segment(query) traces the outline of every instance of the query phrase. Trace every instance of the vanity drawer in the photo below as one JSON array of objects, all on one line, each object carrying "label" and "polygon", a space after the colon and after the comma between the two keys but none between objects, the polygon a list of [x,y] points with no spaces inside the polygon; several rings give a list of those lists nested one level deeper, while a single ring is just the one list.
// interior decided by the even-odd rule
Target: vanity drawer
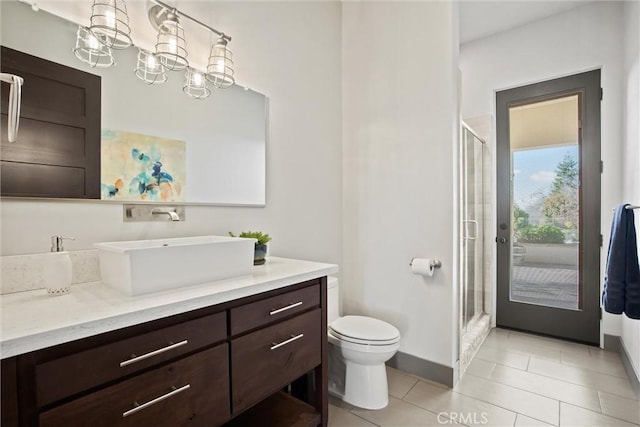
[{"label": "vanity drawer", "polygon": [[226,313],[222,312],[114,342],[36,365],[36,382],[38,407],[82,391],[136,372],[198,349],[226,339]]},{"label": "vanity drawer", "polygon": [[188,425],[193,426],[213,426],[223,424],[230,416],[229,400],[228,345],[226,343],[179,360],[55,408],[40,414],[40,427],[67,427],[164,426],[171,427]]},{"label": "vanity drawer", "polygon": [[278,320],[319,305],[320,301],[320,287],[317,281],[313,281],[314,285],[268,298],[233,309],[230,312],[231,335],[235,335]]},{"label": "vanity drawer", "polygon": [[288,384],[321,363],[321,309],[316,309],[293,318],[233,340],[231,345],[233,412],[237,413],[259,401]]}]

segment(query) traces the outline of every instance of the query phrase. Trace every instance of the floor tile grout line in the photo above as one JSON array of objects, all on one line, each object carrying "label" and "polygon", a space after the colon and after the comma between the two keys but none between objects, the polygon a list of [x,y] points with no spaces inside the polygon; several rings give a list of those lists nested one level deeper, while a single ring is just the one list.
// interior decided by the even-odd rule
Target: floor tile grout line
[{"label": "floor tile grout line", "polygon": [[508,339],[519,340],[522,342],[533,342],[545,344],[548,347],[552,346],[557,348],[560,347],[568,349],[579,350],[586,350],[588,351],[591,346],[587,344],[578,343],[570,341],[557,338],[546,337],[524,332],[520,332],[513,336],[509,335]]},{"label": "floor tile grout line", "polygon": [[[479,351],[485,346],[492,349],[501,351],[508,352],[519,355],[529,355],[534,357],[547,359],[551,360],[555,360],[556,358],[549,355],[541,354],[537,354],[531,351],[531,349],[511,348],[502,348],[495,343],[485,341],[479,349]],[[568,350],[546,348],[542,348],[542,350],[536,350],[540,353],[557,353],[559,359],[557,363],[561,363],[562,359],[562,353]],[[582,355],[575,357],[579,358],[584,356]],[[536,347],[532,345],[528,346],[525,347]],[[588,355],[587,355],[586,358],[593,357]],[[571,366],[577,366],[579,365],[569,365]],[[602,359],[595,359],[598,360],[604,360]]]},{"label": "floor tile grout line", "polygon": [[[402,400],[403,399],[397,399],[400,400],[404,403],[408,404],[412,406],[430,413],[437,416],[440,412],[434,412],[434,411],[420,406],[411,402]],[[449,417],[446,418],[449,419]]]},{"label": "floor tile grout line", "polygon": [[[604,391],[580,384],[565,381],[561,379],[540,374],[535,372],[518,370],[529,374],[538,376],[543,378],[550,379],[558,381],[565,383],[569,385],[580,387],[597,393],[602,392],[610,394],[614,394]],[[502,382],[497,380],[491,376],[487,378],[471,373],[469,375],[486,380],[491,381],[495,383],[500,384],[517,389],[541,396],[556,400],[561,400],[543,394],[509,384]],[[570,402],[565,402],[572,404],[576,406],[581,406]],[[623,396],[615,395],[621,397]]]},{"label": "floor tile grout line", "polygon": [[404,398],[413,390],[420,380],[417,380],[416,378],[416,380],[412,386],[409,389],[409,390],[399,399],[404,401]]},{"label": "floor tile grout line", "polygon": [[[485,359],[479,354],[474,357],[474,361],[476,358],[487,362],[492,363],[521,371],[527,372],[560,381],[570,384],[579,386],[593,390],[600,391],[624,398],[632,399],[631,397],[610,391],[603,390],[595,386],[579,383],[543,373],[531,371],[529,369],[532,357],[536,356],[529,354],[529,357],[526,369],[522,369],[493,360]],[[628,381],[628,377],[620,377],[600,372],[582,368],[581,367],[564,364],[560,364],[556,363],[556,364],[586,371],[586,373],[592,373],[600,375],[605,375],[608,377],[615,379],[624,379]],[[537,359],[542,360],[540,357],[536,357]],[[477,375],[473,376],[484,378]],[[471,372],[470,375],[473,375]]]},{"label": "floor tile grout line", "polygon": [[562,402],[560,402],[558,406],[558,426],[561,426],[562,422],[561,421],[561,416]]},{"label": "floor tile grout line", "polygon": [[[429,409],[420,406],[408,401],[404,401],[403,399],[399,399],[390,395],[389,397],[395,399],[419,409],[428,412],[433,415],[438,416],[439,412],[435,412]],[[363,409],[365,408],[362,408],[354,407],[350,412],[354,415],[358,416],[366,421],[376,425],[378,425],[362,417],[357,414],[352,412],[352,410]],[[447,420],[451,421],[449,417],[445,416]],[[458,423],[458,424],[463,425],[465,424]]]},{"label": "floor tile grout line", "polygon": [[[584,358],[592,357],[590,351],[575,350],[571,350],[564,348],[559,348],[551,346],[547,346],[534,343],[518,342],[520,343],[510,343],[513,345],[518,345],[524,347],[528,347],[536,349],[540,351],[554,352],[558,352],[573,353],[577,357],[586,357]],[[520,350],[516,349],[512,349],[515,351],[527,352],[527,350]],[[488,344],[491,345],[491,343]]]},{"label": "floor tile grout line", "polygon": [[[495,407],[513,413],[517,415],[518,412],[508,408],[498,405],[494,403],[483,400],[479,398],[462,393],[452,388],[448,390],[452,392],[466,398],[478,401]],[[433,411],[408,401],[405,402],[426,410],[433,413]],[[545,421],[539,420],[537,420],[543,422]],[[477,377],[480,378],[482,377]]]},{"label": "floor tile grout line", "polygon": [[527,370],[516,367],[504,364],[494,360],[491,360],[483,358],[479,355],[477,355],[474,357],[474,361],[476,358],[488,362],[493,363],[497,365],[500,365],[508,367],[522,371],[526,371]]},{"label": "floor tile grout line", "polygon": [[361,408],[354,406],[351,409],[347,410],[347,412],[369,423],[378,427],[382,427],[378,424],[374,423],[371,421],[353,412],[353,410],[363,409],[365,408]]},{"label": "floor tile grout line", "polygon": [[350,411],[350,413],[358,418],[359,418],[372,425],[377,427],[381,427],[381,425],[374,423],[373,422],[366,419]]},{"label": "floor tile grout line", "polygon": [[[604,375],[613,379],[623,379],[629,381],[628,376],[621,377],[604,373],[599,371],[595,371],[585,368],[579,366],[564,364],[560,363],[559,365],[571,368],[582,370],[589,374],[589,373],[601,375]],[[591,388],[590,386],[582,384],[577,383],[570,381],[536,372],[532,372],[527,369],[528,372],[536,373],[536,374],[547,377],[556,379],[573,384],[582,385],[582,386]],[[601,391],[612,394],[616,394],[614,393],[608,392],[604,390]],[[538,358],[537,359],[545,361],[545,360]],[[599,390],[601,389],[596,389]]]},{"label": "floor tile grout line", "polygon": [[[640,425],[640,424],[626,419],[620,418],[614,415],[604,414],[606,413],[600,413],[600,415],[611,418],[628,423],[635,425]],[[566,402],[561,402],[575,407],[576,407],[580,409],[589,410],[587,411],[596,412],[585,408],[582,408],[576,405]]]},{"label": "floor tile grout line", "polygon": [[598,397],[598,402],[600,406],[600,412],[603,413],[604,413],[603,410],[602,400],[600,394],[601,392],[598,390],[596,390],[596,393]]},{"label": "floor tile grout line", "polygon": [[[601,360],[619,360],[620,357],[618,353],[616,352],[604,350],[596,346],[589,346],[589,356],[587,357],[594,358]],[[561,350],[568,353],[572,352],[569,350]],[[596,353],[602,354],[602,356],[598,356]]]},{"label": "floor tile grout line", "polygon": [[582,384],[570,381],[538,372],[528,371],[528,372],[548,378],[559,380],[567,383],[580,386],[594,390],[614,395],[616,396],[633,400],[633,398],[617,393],[611,391],[603,390],[599,388],[590,385]]},{"label": "floor tile grout line", "polygon": [[[482,348],[486,347],[503,352],[506,352],[518,355],[531,355],[532,353],[528,351],[520,349],[515,348],[507,348],[509,349],[500,348],[485,341],[482,346],[478,349],[478,353]],[[549,350],[549,352],[552,352],[557,350]],[[477,355],[477,352],[475,357],[474,355],[474,359]],[[543,356],[538,356],[541,357],[545,357]]]},{"label": "floor tile grout line", "polygon": [[[498,404],[491,402],[486,401],[474,396],[467,395],[463,393],[459,393],[466,397],[470,397],[480,401],[497,407],[517,414],[521,414],[528,417],[544,423],[547,424],[554,425],[558,425],[553,423],[549,423],[549,422],[536,417],[536,416],[521,413],[514,410]],[[560,401],[556,400],[558,399],[553,399],[549,398],[549,399],[558,401],[557,402],[560,407]]]},{"label": "floor tile grout line", "polygon": [[565,363],[561,362],[560,365],[568,367],[577,369],[581,369],[590,373],[594,373],[604,375],[606,375],[613,378],[630,380],[629,379],[625,372],[625,375],[615,375],[597,370],[587,368],[582,366]]},{"label": "floor tile grout line", "polygon": [[[531,415],[523,414],[514,410],[498,404],[484,400],[476,396],[469,395],[453,389],[450,389],[454,392],[466,397],[474,399],[505,410],[513,413],[520,414],[547,424],[556,425],[543,420]],[[541,396],[543,397],[558,402],[558,405],[560,405],[560,401],[558,399],[554,399],[547,396]],[[469,374],[479,378],[487,380],[486,378],[478,377],[472,374]],[[499,383],[495,382],[498,384],[505,385],[500,383]],[[506,386],[509,387],[514,388],[516,387]],[[524,391],[526,390],[521,390]]]},{"label": "floor tile grout line", "polygon": [[[565,362],[563,359],[562,351],[561,354],[560,364],[574,367],[587,370],[601,373],[607,375],[617,377],[627,378],[626,371],[624,376],[615,375],[600,371],[591,369],[587,367],[578,365],[569,361]],[[624,368],[621,359],[616,360],[612,360],[596,359],[596,360],[606,364],[618,365],[624,372]],[[594,356],[589,356],[590,358]]]},{"label": "floor tile grout line", "polygon": [[[593,409],[582,406],[575,403],[567,402],[563,400],[546,395],[519,387],[497,381],[496,379],[480,377],[471,373],[469,375],[492,382],[496,384],[501,385],[522,391],[533,394],[537,396],[553,400],[564,403],[567,403],[577,407],[593,411]],[[458,393],[468,397],[474,397],[459,392]],[[516,412],[512,409],[505,408],[512,412]],[[497,407],[498,405],[493,404]],[[529,415],[523,414],[527,416]]]},{"label": "floor tile grout line", "polygon": [[[596,358],[600,360],[612,360],[621,361],[620,354],[616,352],[610,351],[605,350],[598,347],[591,347],[590,350],[590,356]],[[594,352],[600,352],[604,355],[601,357],[594,355]]]}]

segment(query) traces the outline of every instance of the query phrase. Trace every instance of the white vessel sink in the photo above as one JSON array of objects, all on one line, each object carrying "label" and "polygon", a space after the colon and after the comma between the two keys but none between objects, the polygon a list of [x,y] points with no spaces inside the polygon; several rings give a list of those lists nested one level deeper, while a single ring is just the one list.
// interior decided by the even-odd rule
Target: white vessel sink
[{"label": "white vessel sink", "polygon": [[132,241],[105,242],[93,244],[99,251],[101,275],[103,283],[118,289],[130,295],[136,295],[170,289],[244,275],[252,273],[255,239],[251,239],[219,236],[197,236],[190,237]]}]

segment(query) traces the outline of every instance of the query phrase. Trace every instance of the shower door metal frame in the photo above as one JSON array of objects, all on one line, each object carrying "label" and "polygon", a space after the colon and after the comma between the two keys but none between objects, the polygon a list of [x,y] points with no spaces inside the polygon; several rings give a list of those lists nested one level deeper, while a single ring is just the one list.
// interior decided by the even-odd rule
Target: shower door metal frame
[{"label": "shower door metal frame", "polygon": [[[478,135],[467,125],[462,120],[461,125],[460,158],[460,169],[461,173],[460,186],[460,245],[461,260],[460,265],[460,273],[462,288],[460,294],[460,338],[464,335],[472,324],[476,321],[485,310],[484,303],[484,272],[481,273],[482,283],[481,310],[470,319],[466,319],[466,304],[468,300],[468,287],[467,256],[466,249],[469,241],[475,241],[478,236],[478,230],[483,226],[485,210],[485,191],[484,150],[485,140]],[[482,189],[480,193],[480,203],[475,203],[481,207],[483,214],[482,219],[479,224],[477,219],[469,220],[466,215],[465,209],[466,203],[466,198],[469,191],[467,175],[468,167],[468,160],[466,136],[466,132],[470,133],[481,145],[482,154],[481,157],[481,185]],[[483,231],[479,247],[482,253],[484,250],[484,242],[485,234]],[[473,236],[469,236],[469,224],[474,225],[474,230]],[[480,266],[484,269],[484,259]]]}]

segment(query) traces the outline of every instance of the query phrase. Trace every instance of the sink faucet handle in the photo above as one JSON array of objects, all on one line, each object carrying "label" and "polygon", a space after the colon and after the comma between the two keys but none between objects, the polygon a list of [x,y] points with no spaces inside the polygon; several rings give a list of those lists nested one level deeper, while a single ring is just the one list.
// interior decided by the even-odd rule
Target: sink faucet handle
[{"label": "sink faucet handle", "polygon": [[51,252],[60,252],[64,251],[63,242],[63,240],[76,240],[75,238],[71,237],[66,237],[55,235],[51,237]]}]

